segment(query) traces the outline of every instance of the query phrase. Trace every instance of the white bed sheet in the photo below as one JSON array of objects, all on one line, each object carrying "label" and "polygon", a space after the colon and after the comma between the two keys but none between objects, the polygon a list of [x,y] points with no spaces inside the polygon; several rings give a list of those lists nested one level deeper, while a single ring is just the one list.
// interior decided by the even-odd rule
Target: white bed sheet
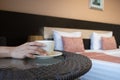
[{"label": "white bed sheet", "polygon": [[[79,79],[82,80],[120,80],[120,75],[119,77],[120,73],[120,63],[116,63],[104,61],[94,59],[90,59],[92,60],[92,66],[89,72],[84,75]],[[102,50],[92,51],[90,50],[86,50],[86,52],[103,52],[110,55],[117,56],[119,55],[120,49],[115,49],[117,50],[108,50],[104,51]]]},{"label": "white bed sheet", "polygon": [[120,73],[120,64],[116,63],[109,62],[103,61],[92,59],[92,67],[88,73],[87,73],[81,77],[81,80],[120,80],[120,75],[119,77]]}]

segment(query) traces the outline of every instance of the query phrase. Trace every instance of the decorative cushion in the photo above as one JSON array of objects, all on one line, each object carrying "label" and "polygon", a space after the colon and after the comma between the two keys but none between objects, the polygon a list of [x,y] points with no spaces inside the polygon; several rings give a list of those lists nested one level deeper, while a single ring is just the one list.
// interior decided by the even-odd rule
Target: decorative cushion
[{"label": "decorative cushion", "polygon": [[117,49],[117,46],[116,41],[114,37],[115,36],[109,38],[103,37],[102,38],[102,49],[105,50]]},{"label": "decorative cushion", "polygon": [[83,41],[81,37],[77,38],[73,37],[62,37],[63,43],[64,51],[73,52],[84,52],[84,46]]},{"label": "decorative cushion", "polygon": [[81,37],[81,32],[66,32],[58,31],[54,30],[53,32],[53,36],[55,43],[55,50],[58,50],[63,51],[63,47],[62,36],[71,37]]},{"label": "decorative cushion", "polygon": [[90,39],[91,41],[90,49],[93,50],[100,50],[101,48],[101,37],[112,37],[113,33],[111,32],[106,33],[102,34],[94,32],[93,32]]}]

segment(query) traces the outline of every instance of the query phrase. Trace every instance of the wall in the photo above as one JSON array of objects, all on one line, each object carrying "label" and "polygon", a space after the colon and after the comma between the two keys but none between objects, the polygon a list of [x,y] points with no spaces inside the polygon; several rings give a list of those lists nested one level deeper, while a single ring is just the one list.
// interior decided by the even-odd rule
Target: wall
[{"label": "wall", "polygon": [[38,14],[43,15],[54,16],[66,18],[69,18],[81,20],[93,21],[100,22],[116,24],[119,24],[120,26],[120,12],[119,8],[120,0],[104,0],[104,9],[103,11],[92,9],[89,8],[89,0],[0,0],[0,10],[4,10],[11,11],[27,13]]}]

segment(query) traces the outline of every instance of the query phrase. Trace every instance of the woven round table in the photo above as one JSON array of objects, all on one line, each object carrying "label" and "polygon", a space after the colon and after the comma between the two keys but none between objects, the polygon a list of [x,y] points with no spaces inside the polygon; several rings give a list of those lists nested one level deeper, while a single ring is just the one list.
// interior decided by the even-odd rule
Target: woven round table
[{"label": "woven round table", "polygon": [[82,75],[83,75],[90,70],[92,64],[90,59],[87,57],[80,54],[76,54],[67,52],[63,52],[63,55],[58,57],[55,57],[55,59],[59,58],[59,61],[55,62],[54,62],[51,64],[44,65],[43,63],[39,63],[39,60],[31,59],[18,60],[16,59],[0,59],[0,80],[72,80],[77,78],[81,76]]}]

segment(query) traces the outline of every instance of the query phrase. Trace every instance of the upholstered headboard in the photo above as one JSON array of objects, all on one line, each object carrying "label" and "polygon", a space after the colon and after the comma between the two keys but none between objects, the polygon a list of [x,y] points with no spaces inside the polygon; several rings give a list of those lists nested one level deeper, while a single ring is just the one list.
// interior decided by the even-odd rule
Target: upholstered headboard
[{"label": "upholstered headboard", "polygon": [[105,31],[101,30],[95,30],[81,29],[74,29],[64,28],[50,27],[44,27],[44,39],[53,39],[53,32],[54,30],[58,31],[69,32],[81,32],[82,34],[82,36],[84,44],[85,49],[90,49],[90,37],[93,32],[102,33],[112,32],[113,31],[109,31],[105,30],[107,31],[103,30]]},{"label": "upholstered headboard", "polygon": [[68,32],[82,32],[82,38],[85,39],[89,39],[91,35],[93,32],[102,33],[112,32],[113,31],[109,31],[105,30],[107,31],[103,30],[105,31],[101,30],[95,30],[81,29],[76,29],[62,28],[48,27],[44,27],[44,39],[52,39],[53,37],[53,32],[54,30]]}]

